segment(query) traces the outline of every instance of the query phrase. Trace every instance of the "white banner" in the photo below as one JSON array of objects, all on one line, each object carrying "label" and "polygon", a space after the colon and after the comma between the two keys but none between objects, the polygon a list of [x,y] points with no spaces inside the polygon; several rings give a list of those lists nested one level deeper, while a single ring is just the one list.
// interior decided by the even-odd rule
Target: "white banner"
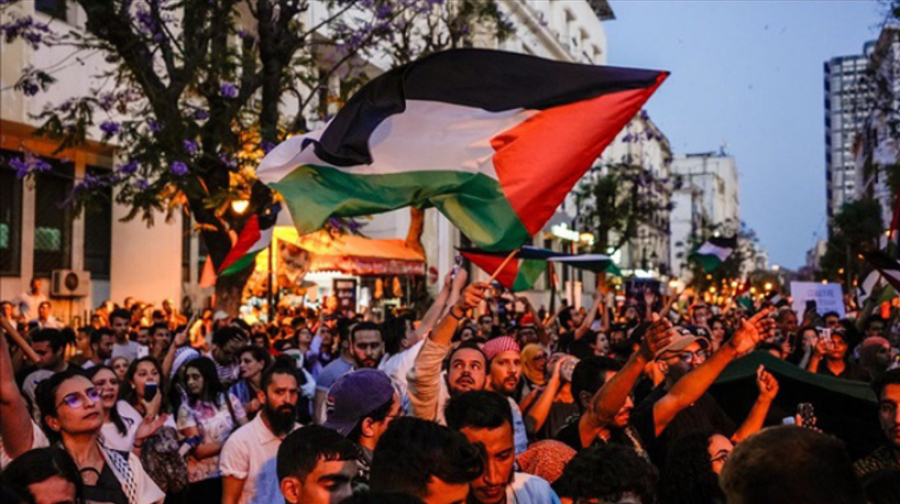
[{"label": "white banner", "polygon": [[835,283],[824,284],[816,282],[803,282],[791,281],[792,309],[797,313],[798,319],[802,320],[808,301],[816,301],[816,311],[820,316],[832,311],[838,313],[841,319],[846,317],[843,299],[842,285]]}]

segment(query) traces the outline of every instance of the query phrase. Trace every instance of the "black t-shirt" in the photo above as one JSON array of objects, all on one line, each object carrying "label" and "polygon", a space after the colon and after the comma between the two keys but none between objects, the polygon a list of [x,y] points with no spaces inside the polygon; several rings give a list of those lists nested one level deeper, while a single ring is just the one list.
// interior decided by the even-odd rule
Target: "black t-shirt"
[{"label": "black t-shirt", "polygon": [[104,464],[95,485],[84,485],[84,491],[85,501],[90,504],[129,504],[128,500],[122,489],[121,484],[112,471],[108,464]]},{"label": "black t-shirt", "polygon": [[573,417],[577,419],[579,412],[578,405],[574,402],[568,403],[560,401],[555,401],[551,406],[549,413],[545,422],[536,435],[536,439],[542,440],[545,439],[555,439],[559,431],[568,424]]},{"label": "black t-shirt", "polygon": [[824,360],[818,365],[817,374],[850,380],[865,381],[869,381],[869,376],[861,367],[852,362],[847,362],[843,373],[839,375],[835,375],[829,368]]},{"label": "black t-shirt", "polygon": [[658,400],[665,396],[667,392],[661,384],[652,390],[649,395],[632,411],[630,423],[635,427],[644,441],[651,459],[660,469],[664,466],[668,447],[676,440],[688,434],[698,432],[721,434],[730,438],[736,430],[735,424],[722,409],[711,395],[705,393],[693,404],[677,414],[659,436],[655,436],[655,424],[653,416],[653,407]]},{"label": "black t-shirt", "polygon": [[603,440],[600,436],[595,437],[589,446],[582,446],[579,428],[580,416],[574,416],[570,420],[557,434],[555,439],[569,446],[577,451],[595,446],[600,446],[606,443],[616,444],[630,447],[642,452],[644,448],[644,444],[638,429],[630,422],[624,429],[610,428],[610,437],[608,441]]}]

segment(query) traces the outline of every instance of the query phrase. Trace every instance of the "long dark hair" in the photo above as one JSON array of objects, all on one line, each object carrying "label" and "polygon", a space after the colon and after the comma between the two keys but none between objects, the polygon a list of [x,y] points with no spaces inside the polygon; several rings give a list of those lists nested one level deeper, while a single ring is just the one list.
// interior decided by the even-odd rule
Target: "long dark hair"
[{"label": "long dark hair", "polygon": [[35,391],[35,404],[40,414],[40,423],[43,430],[51,440],[55,441],[60,439],[60,434],[49,427],[46,421],[46,416],[56,416],[58,405],[56,399],[56,394],[60,386],[67,381],[77,377],[83,377],[87,379],[83,370],[74,366],[70,366],[67,370],[55,374],[40,382]]},{"label": "long dark hair", "polygon": [[[113,423],[120,434],[124,436],[127,432],[127,428],[119,412],[116,404],[115,403],[108,413],[108,417]],[[112,373],[114,377],[118,380],[118,377],[113,369],[106,365],[98,365],[87,370],[87,377],[93,382],[94,377],[102,370],[106,370]],[[119,395],[117,398],[117,402],[121,396],[122,386],[122,382],[119,385]]]},{"label": "long dark hair", "polygon": [[84,484],[77,466],[72,458],[65,450],[55,447],[33,449],[16,458],[9,464],[0,477],[1,486],[24,496],[30,496],[29,485],[42,482],[56,476],[60,477],[74,485],[76,490],[75,499],[75,504],[84,504]]},{"label": "long dark hair", "polygon": [[139,402],[136,390],[131,384],[138,366],[142,363],[149,362],[156,368],[160,377],[158,385],[158,393],[162,395],[160,412],[170,412],[168,399],[166,395],[166,377],[158,361],[154,358],[150,356],[145,356],[132,362],[127,371],[123,381],[120,385],[120,398],[135,407],[139,407]]},{"label": "long dark hair", "polygon": [[725,497],[718,484],[718,477],[713,471],[708,449],[710,441],[711,434],[707,432],[696,432],[684,436],[673,443],[668,453],[666,466],[660,481],[658,495],[660,504],[721,504],[725,503]]},{"label": "long dark hair", "polygon": [[[202,357],[193,360],[184,365],[185,371],[182,375],[184,382],[182,386],[188,397],[188,403],[191,405],[196,405],[198,401],[210,403],[220,406],[224,396],[224,390],[218,375],[215,365],[211,359],[206,357]],[[203,379],[203,388],[199,396],[193,396],[190,392],[187,386],[187,369],[194,368],[199,372]]]}]

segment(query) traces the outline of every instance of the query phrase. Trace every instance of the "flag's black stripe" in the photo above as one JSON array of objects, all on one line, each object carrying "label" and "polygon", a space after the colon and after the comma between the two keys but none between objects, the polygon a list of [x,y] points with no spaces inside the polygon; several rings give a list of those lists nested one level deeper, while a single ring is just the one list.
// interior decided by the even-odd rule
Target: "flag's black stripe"
[{"label": "flag's black stripe", "polygon": [[654,85],[662,72],[658,71],[559,62],[526,55],[483,49],[455,49],[434,54],[384,73],[365,85],[345,104],[318,141],[307,140],[315,144],[316,156],[338,167],[372,163],[367,143],[370,134],[385,118],[405,111],[405,100],[430,100],[496,111],[520,108],[540,110],[620,91],[647,88]]},{"label": "flag's black stripe", "polygon": [[[532,259],[545,260],[551,257],[567,256],[567,254],[546,249],[542,249],[530,246],[523,246],[517,253],[515,257],[518,259]],[[502,251],[498,252],[485,250],[476,248],[458,248],[458,252],[479,255],[506,256],[512,251]]]},{"label": "flag's black stripe", "polygon": [[865,259],[874,267],[880,270],[889,270],[900,271],[900,262],[890,257],[883,252],[878,251],[876,252],[870,252],[863,254]]},{"label": "flag's black stripe", "polygon": [[718,247],[723,248],[737,249],[737,236],[732,236],[730,237],[713,237],[708,240],[708,242]]}]

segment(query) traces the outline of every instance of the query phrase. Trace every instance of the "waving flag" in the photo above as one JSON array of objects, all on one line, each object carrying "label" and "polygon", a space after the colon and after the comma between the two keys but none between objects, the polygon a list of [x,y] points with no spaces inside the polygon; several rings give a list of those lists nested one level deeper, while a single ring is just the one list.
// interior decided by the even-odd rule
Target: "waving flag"
[{"label": "waving flag", "polygon": [[323,129],[286,140],[269,153],[260,164],[257,177],[282,194],[300,235],[319,229],[330,216],[346,217],[375,214],[407,206],[436,207],[481,249],[515,250],[542,228],[577,181],[666,78],[667,72],[574,64],[491,50],[461,49],[437,53],[384,73],[361,88]]},{"label": "waving flag", "polygon": [[[566,264],[578,269],[584,269],[595,273],[604,272],[621,275],[621,271],[608,256],[597,254],[590,254],[572,255],[529,246],[523,246],[517,252],[513,260],[507,263],[496,278],[500,284],[515,292],[531,289],[540,276],[546,269],[547,261]],[[460,249],[461,254],[487,273],[492,274],[502,264],[509,252],[495,252],[473,249]]]},{"label": "waving flag", "polygon": [[699,263],[702,267],[704,272],[708,273],[719,267],[737,248],[737,236],[729,237],[712,237],[701,245],[690,257],[690,259]]},{"label": "waving flag", "polygon": [[226,276],[236,273],[253,264],[256,254],[270,246],[274,225],[281,207],[279,203],[269,208],[261,215],[254,215],[249,218],[237,239],[219,269],[219,276]]},{"label": "waving flag", "polygon": [[[865,260],[894,288],[900,290],[900,261],[891,257],[882,251],[876,251],[862,254]],[[875,282],[871,282],[873,286]]]}]

